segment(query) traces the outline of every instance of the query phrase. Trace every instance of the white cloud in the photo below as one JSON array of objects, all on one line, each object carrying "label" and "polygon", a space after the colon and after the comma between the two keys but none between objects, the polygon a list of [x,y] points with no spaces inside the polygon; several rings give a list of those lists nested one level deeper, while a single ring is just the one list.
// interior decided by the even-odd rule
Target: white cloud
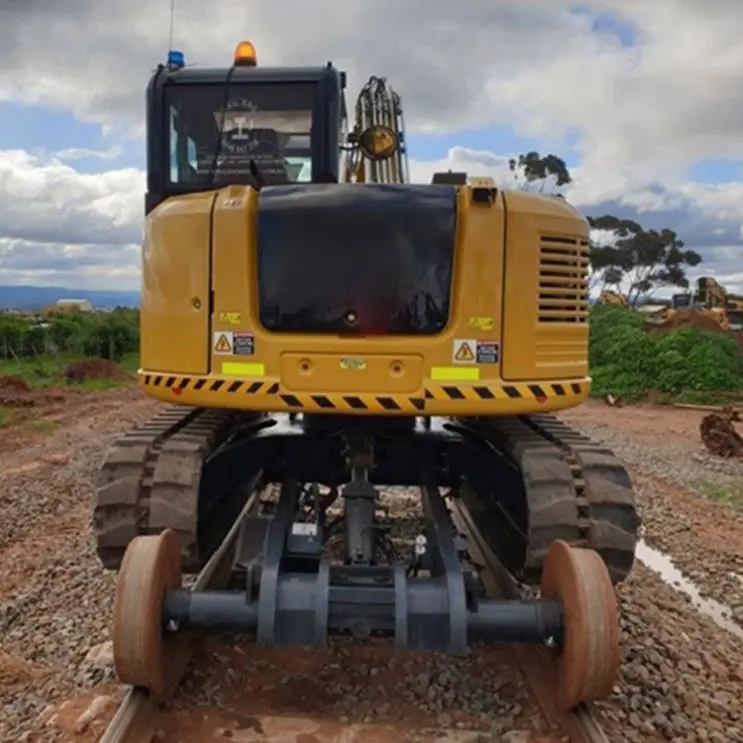
[{"label": "white cloud", "polygon": [[62,150],[56,153],[56,158],[61,161],[65,162],[70,161],[76,161],[89,158],[105,161],[113,160],[121,155],[123,150],[122,146],[115,146],[104,150],[96,150],[84,148],[70,148]]},{"label": "white cloud", "polygon": [[[137,288],[139,272],[139,243],[142,235],[144,174],[132,168],[95,174],[82,173],[52,157],[33,156],[19,151],[0,151],[0,236],[0,283],[27,283],[34,276],[37,283],[53,283],[85,288]],[[726,187],[687,183],[670,184],[662,192],[649,187],[618,200],[597,201],[586,198],[579,170],[574,186],[565,193],[578,207],[593,213],[610,213],[632,217],[649,227],[672,226],[689,246],[702,252],[705,261],[700,268],[734,284],[731,289],[743,290],[737,271],[743,251],[743,184],[732,184]],[[499,186],[514,186],[507,162],[510,156],[456,146],[441,161],[410,160],[412,181],[429,183],[434,172],[453,170],[494,177]]]},{"label": "white cloud", "polygon": [[116,245],[138,241],[141,233],[141,218],[143,207],[144,174],[133,168],[94,174],[81,173],[57,158],[45,158],[18,150],[0,151],[0,235],[6,238],[45,243],[89,244],[93,243]]},{"label": "white cloud", "polygon": [[[348,71],[351,96],[371,73],[386,75],[402,97],[410,130],[441,131],[509,124],[519,133],[559,142],[568,134],[581,157],[568,197],[578,205],[633,217],[650,226],[672,226],[691,247],[699,247],[712,265],[733,275],[743,234],[743,182],[716,186],[683,181],[687,166],[703,158],[743,158],[743,99],[733,93],[743,87],[743,38],[740,34],[741,0],[655,0],[604,0],[580,4],[595,13],[610,13],[633,31],[637,45],[625,49],[611,29],[595,34],[590,13],[571,14],[572,0],[535,0],[518,4],[501,0],[470,0],[456,5],[440,0],[353,0],[285,0],[274,4],[253,0],[178,0],[174,43],[199,67],[228,64],[236,41],[248,37],[257,44],[260,64],[322,64],[329,59]],[[0,100],[41,104],[71,111],[81,119],[142,134],[144,89],[154,64],[166,57],[169,3],[31,0],[4,6],[0,37],[4,55],[0,73]],[[100,258],[100,247],[136,245],[141,235],[143,174],[134,168],[86,175],[72,167],[83,158],[113,159],[119,148],[97,153],[78,147],[60,152],[53,158],[21,152],[0,152],[0,246],[23,239],[39,259],[74,246]],[[464,169],[473,174],[492,174],[499,183],[510,182],[505,156],[458,147],[438,163],[412,161],[413,179],[427,182],[434,170]]]},{"label": "white cloud", "polygon": [[[587,171],[629,179],[638,165],[661,176],[701,157],[743,157],[743,140],[740,135],[743,100],[730,93],[743,85],[743,39],[739,35],[740,5],[738,0],[655,0],[617,0],[582,3],[586,7],[611,13],[633,28],[638,45],[625,49],[610,32],[592,33],[589,15],[571,13],[569,0],[531,0],[517,5],[507,0],[468,0],[455,6],[442,0],[356,0],[350,4],[329,0],[285,0],[274,4],[251,0],[179,0],[174,38],[189,60],[203,66],[227,63],[240,36],[253,37],[262,64],[323,63],[329,58],[348,70],[354,90],[371,73],[387,75],[404,98],[409,124],[425,131],[503,123],[516,125],[522,132],[549,138],[579,131]],[[0,98],[64,107],[93,122],[141,126],[143,91],[152,67],[166,55],[169,3],[152,4],[146,0],[112,3],[37,0],[4,8],[0,37],[5,54],[0,72]]]}]

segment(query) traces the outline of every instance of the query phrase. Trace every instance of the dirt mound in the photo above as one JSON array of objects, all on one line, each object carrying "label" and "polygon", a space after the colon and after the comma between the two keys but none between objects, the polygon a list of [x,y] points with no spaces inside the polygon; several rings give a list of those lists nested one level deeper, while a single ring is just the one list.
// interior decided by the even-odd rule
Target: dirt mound
[{"label": "dirt mound", "polygon": [[10,408],[33,407],[34,403],[32,396],[32,389],[28,382],[21,377],[10,375],[0,377],[0,406]]},{"label": "dirt mound", "polygon": [[731,407],[726,407],[719,413],[713,413],[704,417],[700,424],[700,435],[706,447],[711,453],[721,457],[730,458],[738,458],[743,457],[743,440],[736,430],[734,423],[741,420],[740,415]]},{"label": "dirt mound", "polygon": [[9,375],[5,376],[0,376],[0,393],[26,393],[31,391],[31,387],[26,380],[18,376]]},{"label": "dirt mound", "polygon": [[100,380],[109,381],[123,381],[129,379],[129,375],[113,362],[108,360],[96,358],[92,358],[70,363],[64,371],[67,382],[73,382],[78,383],[88,381]]},{"label": "dirt mound", "polygon": [[684,327],[695,327],[703,331],[719,333],[726,333],[715,320],[694,310],[684,309],[680,309],[670,318],[661,322],[648,321],[645,328],[649,332],[669,332]]}]

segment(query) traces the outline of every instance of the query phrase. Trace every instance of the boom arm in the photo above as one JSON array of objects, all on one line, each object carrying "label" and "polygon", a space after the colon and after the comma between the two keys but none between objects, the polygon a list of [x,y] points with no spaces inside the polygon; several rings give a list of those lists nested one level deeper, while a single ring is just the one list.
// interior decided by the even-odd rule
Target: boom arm
[{"label": "boom arm", "polygon": [[357,182],[384,183],[409,183],[408,163],[405,139],[405,126],[400,96],[389,85],[386,79],[372,76],[360,92],[356,102],[354,135],[357,137],[375,127],[382,127],[389,130],[394,134],[397,144],[394,154],[386,159],[371,159],[359,149],[355,150],[351,159],[350,168]]}]

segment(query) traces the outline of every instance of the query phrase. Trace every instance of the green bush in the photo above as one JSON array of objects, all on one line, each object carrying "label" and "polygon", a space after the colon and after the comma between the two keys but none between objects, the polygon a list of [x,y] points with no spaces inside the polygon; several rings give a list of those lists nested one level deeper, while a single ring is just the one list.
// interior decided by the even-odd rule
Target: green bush
[{"label": "green bush", "polygon": [[72,355],[80,357],[101,357],[115,361],[121,360],[125,355],[137,352],[139,341],[139,312],[135,310],[121,308],[110,312],[94,313],[75,312],[56,315],[46,320],[39,316],[23,316],[0,312],[0,360],[36,358],[51,356]]},{"label": "green bush", "polygon": [[640,314],[623,308],[609,305],[596,305],[590,311],[589,360],[593,382],[593,395],[603,395],[610,392],[628,400],[639,399],[654,391],[675,395],[704,391],[728,392],[743,391],[743,354],[733,339],[726,335],[688,327],[665,333],[648,333],[645,329],[645,321]]}]

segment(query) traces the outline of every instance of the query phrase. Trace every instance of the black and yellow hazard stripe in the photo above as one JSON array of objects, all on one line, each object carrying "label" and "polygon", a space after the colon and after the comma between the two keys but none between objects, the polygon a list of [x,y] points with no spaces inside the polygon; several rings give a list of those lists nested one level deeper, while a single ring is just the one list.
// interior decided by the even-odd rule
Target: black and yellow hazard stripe
[{"label": "black and yellow hazard stripe", "polygon": [[425,400],[421,397],[362,394],[358,395],[295,393],[281,392],[278,382],[266,382],[232,379],[211,378],[155,374],[143,374],[143,385],[150,387],[172,389],[176,395],[186,391],[253,395],[274,397],[278,403],[290,410],[330,410],[354,412],[364,411],[375,412],[409,412],[414,414],[423,411],[425,407]]},{"label": "black and yellow hazard stripe", "polygon": [[413,414],[421,413],[425,408],[425,398],[396,395],[392,396],[383,396],[366,394],[362,395],[347,395],[331,394],[327,395],[296,393],[294,394],[279,394],[278,396],[288,409],[309,410],[330,410],[354,412],[366,411],[371,412],[407,412]]},{"label": "black and yellow hazard stripe", "polygon": [[172,390],[175,396],[189,391],[198,392],[259,396],[275,398],[273,402],[290,411],[298,410],[355,412],[404,413],[418,414],[426,411],[428,402],[487,401],[530,400],[541,404],[551,398],[584,396],[589,392],[590,381],[551,383],[490,384],[486,385],[468,384],[425,384],[423,396],[362,394],[350,395],[336,393],[318,394],[281,391],[279,382],[171,375],[146,373],[141,376],[144,386]]},{"label": "black and yellow hazard stripe", "polygon": [[142,379],[145,386],[158,387],[182,391],[192,390],[197,391],[237,393],[256,395],[278,395],[280,385],[276,382],[267,382],[247,381],[232,379],[214,379],[202,377],[176,376],[157,374],[144,374]]},{"label": "black and yellow hazard stripe", "polygon": [[586,380],[579,382],[551,383],[528,383],[488,385],[463,385],[459,384],[451,385],[427,385],[424,392],[426,400],[451,401],[463,400],[476,401],[520,399],[532,399],[538,402],[542,402],[550,398],[574,396],[582,395],[588,391],[589,384]]}]

